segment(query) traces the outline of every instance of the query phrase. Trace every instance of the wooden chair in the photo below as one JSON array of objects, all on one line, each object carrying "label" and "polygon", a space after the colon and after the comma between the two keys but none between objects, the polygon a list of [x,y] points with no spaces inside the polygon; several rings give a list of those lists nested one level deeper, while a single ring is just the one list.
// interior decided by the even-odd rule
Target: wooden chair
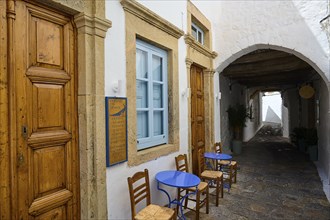
[{"label": "wooden chair", "polygon": [[[219,204],[219,195],[221,191],[221,198],[223,198],[223,174],[221,171],[207,170],[205,169],[206,167],[204,155],[205,152],[206,151],[202,148],[198,150],[198,156],[197,154],[198,160],[198,174],[201,179],[207,181],[210,188],[215,188],[216,190],[216,195],[215,193],[216,199],[216,206],[220,205]],[[212,195],[214,194],[209,194]]]},{"label": "wooden chair", "polygon": [[[147,168],[143,171],[135,173],[132,177],[128,177],[128,184],[130,197],[132,220],[161,219],[167,220],[171,219],[176,220],[176,215],[174,210],[166,207],[162,207],[157,205],[151,204],[150,193],[149,177]],[[137,213],[136,212],[136,205],[145,200],[147,206]]]},{"label": "wooden chair", "polygon": [[[217,170],[225,170],[227,173],[230,183],[230,187],[232,183],[236,183],[237,181],[237,168],[238,166],[237,161],[235,161],[231,160],[230,162],[226,160],[218,160],[220,161],[216,161],[216,164]],[[217,153],[222,153],[223,151],[221,142],[216,142],[214,145],[214,151]]]},{"label": "wooden chair", "polygon": [[[200,208],[206,205],[206,214],[210,213],[209,212],[209,190],[208,183],[206,182],[201,182],[198,186],[198,190],[196,195],[196,199],[190,198],[189,196],[185,199],[185,203],[184,208],[188,208],[196,213],[196,219],[199,219]],[[175,156],[176,168],[179,171],[185,172],[189,172],[188,168],[187,155],[185,154],[181,154],[176,157]],[[177,198],[180,199],[183,197],[180,193],[185,192],[185,195],[192,192],[196,191],[196,187],[191,187],[193,188],[185,189],[178,189],[178,194]],[[195,209],[191,209],[188,207],[188,202],[189,200],[193,201],[197,204]],[[201,200],[201,194],[205,194],[205,198]]]}]

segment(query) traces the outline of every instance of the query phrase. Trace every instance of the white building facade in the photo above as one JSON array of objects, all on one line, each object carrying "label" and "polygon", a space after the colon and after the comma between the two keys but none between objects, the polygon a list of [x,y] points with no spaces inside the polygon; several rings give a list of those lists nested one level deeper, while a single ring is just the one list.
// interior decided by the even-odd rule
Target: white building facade
[{"label": "white building facade", "polygon": [[[128,161],[106,168],[106,184],[108,219],[130,219],[130,210],[127,177],[148,167],[150,177],[152,201],[157,204],[163,205],[167,202],[165,197],[156,188],[155,176],[158,171],[171,169],[175,169],[174,157],[179,154],[184,153],[191,155],[191,128],[190,124],[191,108],[190,97],[191,96],[189,70],[191,63],[196,63],[211,75],[212,79],[204,78],[205,87],[209,86],[205,103],[211,103],[210,110],[205,112],[206,117],[210,121],[205,124],[211,133],[209,140],[205,140],[207,146],[219,141],[228,142],[229,138],[226,114],[220,115],[220,99],[228,100],[222,105],[228,105],[232,99],[246,101],[243,94],[230,93],[224,88],[220,94],[220,86],[227,86],[225,81],[221,82],[219,73],[232,62],[242,56],[258,49],[273,49],[293,54],[311,65],[323,79],[319,87],[320,112],[319,135],[319,156],[318,166],[325,190],[329,190],[330,178],[330,141],[328,135],[330,131],[329,87],[330,73],[330,47],[326,31],[320,22],[329,12],[329,1],[177,1],[106,1],[106,18],[112,21],[112,27],[108,30],[105,40],[105,96],[112,97],[128,97]],[[137,139],[137,125],[140,119],[136,117],[136,97],[140,90],[136,90],[135,55],[136,42],[129,39],[138,39],[167,51],[169,59],[167,68],[169,93],[168,110],[169,123],[168,132],[168,140],[165,147],[157,147],[139,151],[133,148],[138,148]],[[209,30],[203,34],[208,38],[206,47],[197,47],[190,50],[189,37],[191,33],[191,23],[198,23]],[[244,140],[250,139],[258,129],[260,123],[249,121],[245,132],[249,135]],[[153,24],[149,15],[157,15]],[[206,54],[205,56],[195,55],[198,53]],[[193,161],[192,155],[189,162]],[[211,149],[210,145],[205,148]]]}]

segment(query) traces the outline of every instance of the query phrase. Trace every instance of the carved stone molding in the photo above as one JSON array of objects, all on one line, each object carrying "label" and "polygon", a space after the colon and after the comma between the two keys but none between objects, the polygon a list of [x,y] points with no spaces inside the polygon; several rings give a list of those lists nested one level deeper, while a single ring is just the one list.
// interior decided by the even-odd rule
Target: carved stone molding
[{"label": "carved stone molding", "polygon": [[206,56],[213,59],[217,57],[219,55],[214,51],[212,51],[203,45],[196,41],[194,37],[192,35],[188,34],[187,33],[184,37],[185,43],[191,47],[192,48],[196,50]]},{"label": "carved stone molding", "polygon": [[169,34],[178,39],[185,34],[184,33],[181,29],[180,29],[175,26],[158,15],[145,7],[136,1],[134,0],[121,0],[121,3],[125,11],[132,14],[150,24],[156,27]]},{"label": "carved stone molding", "polygon": [[78,31],[81,32],[92,35],[95,35],[104,38],[106,35],[107,30],[112,26],[112,22],[108,20],[103,18],[103,19],[96,17],[92,17],[87,15],[83,13],[81,13],[76,16],[75,17],[75,21]]},{"label": "carved stone molding", "polygon": [[190,69],[191,65],[193,64],[193,60],[189,58],[186,58],[185,60],[187,68]]},{"label": "carved stone molding", "polygon": [[204,70],[204,73],[206,76],[213,77],[213,76],[216,71],[215,69],[208,69]]}]

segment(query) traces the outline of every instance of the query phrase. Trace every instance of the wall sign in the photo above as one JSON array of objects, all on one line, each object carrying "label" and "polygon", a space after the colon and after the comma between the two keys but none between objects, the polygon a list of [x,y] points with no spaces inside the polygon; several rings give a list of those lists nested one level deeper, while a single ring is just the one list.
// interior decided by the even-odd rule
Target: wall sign
[{"label": "wall sign", "polygon": [[106,117],[106,163],[107,167],[123,162],[127,161],[127,98],[115,97],[105,97]]}]

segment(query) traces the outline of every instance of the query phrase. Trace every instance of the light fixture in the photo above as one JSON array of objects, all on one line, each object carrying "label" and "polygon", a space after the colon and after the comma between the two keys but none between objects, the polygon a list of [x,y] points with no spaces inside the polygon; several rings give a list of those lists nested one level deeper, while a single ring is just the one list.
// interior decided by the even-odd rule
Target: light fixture
[{"label": "light fixture", "polygon": [[315,92],[314,88],[312,86],[308,85],[306,85],[302,86],[299,90],[299,94],[302,98],[307,99],[309,99],[314,96]]},{"label": "light fixture", "polygon": [[219,100],[221,99],[221,92],[220,92],[216,94],[215,97],[218,101]]},{"label": "light fixture", "polygon": [[189,98],[190,96],[191,91],[190,88],[185,88],[183,92],[182,91],[182,96],[186,98]]},{"label": "light fixture", "polygon": [[113,82],[111,86],[114,93],[120,93],[121,91],[122,84],[122,80],[118,80],[114,82]]}]

